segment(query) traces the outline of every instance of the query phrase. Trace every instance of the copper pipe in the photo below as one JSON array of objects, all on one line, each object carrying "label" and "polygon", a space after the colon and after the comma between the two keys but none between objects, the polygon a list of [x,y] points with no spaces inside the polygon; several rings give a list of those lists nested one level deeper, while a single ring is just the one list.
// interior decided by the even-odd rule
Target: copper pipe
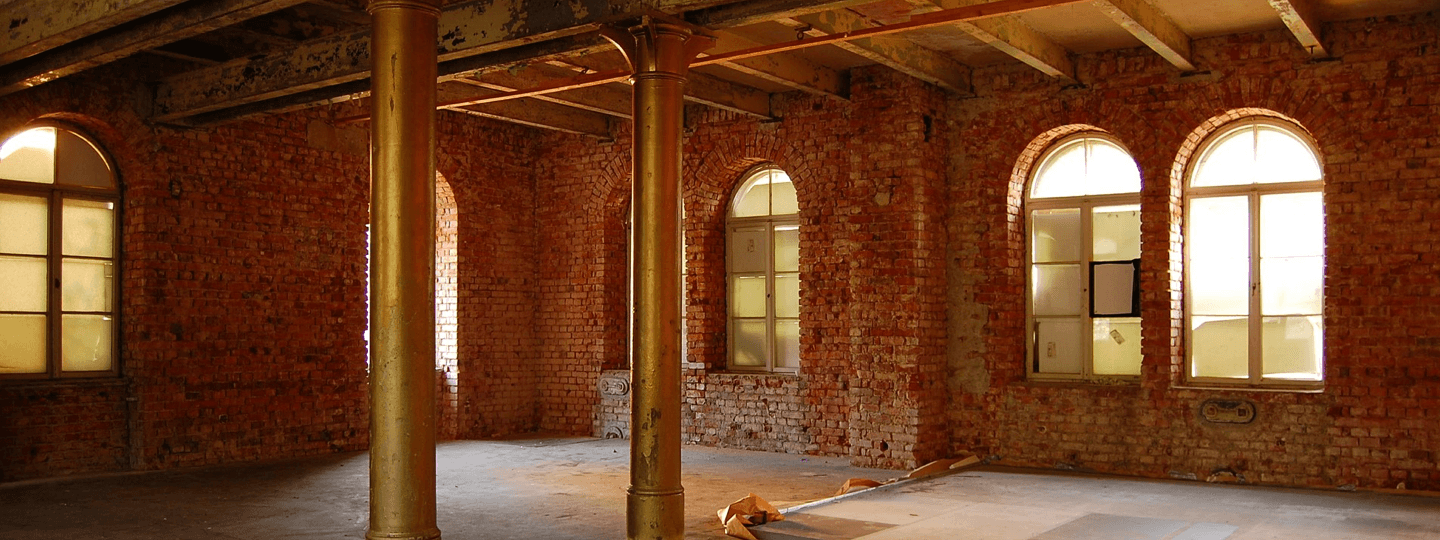
[{"label": "copper pipe", "polygon": [[368,6],[373,19],[372,60],[372,98],[377,104],[371,130],[371,375],[370,522],[366,539],[428,540],[441,538],[436,523],[435,468],[436,421],[434,372],[435,358],[434,310],[435,136],[437,56],[435,47],[440,0],[372,0]]},{"label": "copper pipe", "polygon": [[680,276],[681,268],[680,237],[682,229],[680,205],[681,146],[684,86],[689,63],[699,51],[713,45],[714,40],[693,27],[647,19],[640,25],[626,31],[608,30],[601,34],[619,46],[634,70],[632,107],[634,127],[632,193],[635,244],[633,306],[631,437],[631,479],[627,500],[627,537],[633,540],[680,539],[684,537],[684,497],[681,483]]}]

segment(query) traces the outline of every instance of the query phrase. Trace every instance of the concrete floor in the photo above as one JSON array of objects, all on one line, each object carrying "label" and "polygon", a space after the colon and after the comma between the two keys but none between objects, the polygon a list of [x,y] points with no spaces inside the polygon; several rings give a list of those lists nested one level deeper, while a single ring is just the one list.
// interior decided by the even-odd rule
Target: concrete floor
[{"label": "concrete floor", "polygon": [[[892,485],[810,505],[802,503],[831,496],[846,478],[890,479],[901,472],[849,467],[848,460],[686,446],[684,450],[687,539],[717,540],[724,538],[714,511],[753,491],[787,511],[787,521],[755,529],[762,540],[820,539],[1113,540],[1216,540],[1303,539],[1307,540],[1440,539],[1440,498],[1214,485],[1194,482],[1155,481],[988,468]],[[367,517],[367,458],[362,452],[285,462],[0,484],[0,540],[292,539],[363,538]],[[628,441],[581,438],[536,438],[519,440],[444,442],[438,448],[438,523],[446,539],[511,539],[544,540],[624,538],[624,489],[628,482]]]},{"label": "concrete floor", "polygon": [[1440,498],[1372,493],[1354,493],[1138,479],[1002,468],[981,468],[881,488],[787,510],[786,520],[752,529],[760,540],[911,540],[934,539],[999,540],[1440,540]]},{"label": "concrete floor", "polygon": [[[0,485],[0,540],[303,539],[363,538],[368,518],[367,454],[349,453],[293,461],[180,471],[130,473],[78,479],[56,479]],[[504,540],[620,539],[625,537],[625,491],[629,478],[628,441],[581,438],[536,438],[505,441],[453,441],[437,445],[437,521],[445,539]],[[898,475],[895,471],[854,468],[843,459],[685,446],[683,450],[688,538],[710,540],[725,538],[714,512],[752,491],[783,507],[831,496],[846,479],[858,475],[884,480]]]}]

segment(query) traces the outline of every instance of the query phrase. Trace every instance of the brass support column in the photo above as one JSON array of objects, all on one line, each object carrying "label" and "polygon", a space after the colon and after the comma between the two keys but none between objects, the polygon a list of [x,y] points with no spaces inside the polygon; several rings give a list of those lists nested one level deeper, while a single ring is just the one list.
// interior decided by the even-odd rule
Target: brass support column
[{"label": "brass support column", "polygon": [[681,146],[684,86],[689,63],[699,52],[713,45],[714,39],[687,25],[646,18],[641,24],[625,30],[607,29],[603,34],[620,48],[632,66],[634,133],[632,191],[635,245],[633,303],[631,438],[631,480],[627,500],[627,537],[632,540],[683,539],[685,526],[681,466],[680,300],[681,296]]},{"label": "brass support column", "polygon": [[437,64],[437,20],[441,0],[371,0],[372,29],[371,234],[371,372],[370,521],[366,539],[428,540],[441,538],[436,523],[435,468],[436,415],[434,367],[435,123]]}]

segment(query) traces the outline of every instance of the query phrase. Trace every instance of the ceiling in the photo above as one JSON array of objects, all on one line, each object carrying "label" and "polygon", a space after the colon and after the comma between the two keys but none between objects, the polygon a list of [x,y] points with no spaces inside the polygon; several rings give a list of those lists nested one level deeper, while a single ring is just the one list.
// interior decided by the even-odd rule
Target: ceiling
[{"label": "ceiling", "polygon": [[[846,99],[849,69],[878,63],[962,95],[970,92],[970,71],[976,67],[1020,62],[1059,80],[1074,80],[1073,55],[1147,46],[1181,72],[1204,69],[1190,61],[1191,40],[1233,33],[1288,29],[1298,45],[1318,59],[1328,56],[1321,25],[1332,21],[1440,10],[1440,0],[812,0],[567,0],[568,9],[553,0],[446,0],[440,20],[438,99],[446,109],[544,128],[605,138],[630,115],[629,90],[620,76],[598,85],[595,73],[625,69],[624,59],[595,32],[605,25],[621,24],[657,10],[715,31],[718,44],[706,54],[725,54],[762,46],[905,23],[915,17],[940,17],[947,23],[695,67],[687,101],[767,118],[771,93],[798,91]],[[368,92],[369,21],[363,0],[0,0],[9,33],[0,35],[0,96],[133,56],[164,58],[165,71],[155,79],[154,121],[179,125],[205,125],[339,101],[364,100]],[[1004,15],[976,19],[978,13],[999,10]]]}]

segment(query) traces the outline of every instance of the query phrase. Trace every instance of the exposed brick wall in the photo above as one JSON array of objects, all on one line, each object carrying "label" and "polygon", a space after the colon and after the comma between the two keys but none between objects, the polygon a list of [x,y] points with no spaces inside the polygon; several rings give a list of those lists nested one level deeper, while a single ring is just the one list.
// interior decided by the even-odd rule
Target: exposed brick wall
[{"label": "exposed brick wall", "polygon": [[[1440,314],[1423,300],[1440,293],[1435,277],[1436,203],[1440,196],[1440,139],[1433,128],[1440,120],[1434,97],[1440,90],[1440,23],[1433,14],[1331,24],[1325,34],[1338,61],[1312,63],[1284,32],[1239,35],[1195,41],[1196,61],[1207,74],[1182,77],[1147,50],[1121,50],[1077,58],[1083,88],[1063,88],[1022,68],[994,67],[975,72],[979,98],[952,101],[956,153],[951,164],[950,254],[952,423],[954,445],[999,453],[1012,463],[1082,468],[1149,476],[1208,476],[1221,469],[1245,474],[1248,481],[1323,486],[1348,485],[1434,489],[1440,485],[1440,425],[1429,412],[1440,404],[1440,364],[1436,364]],[[1182,388],[1183,318],[1180,198],[1184,167],[1199,140],[1228,119],[1260,111],[1293,119],[1316,137],[1324,167],[1327,234],[1325,388],[1321,393],[1268,392]],[[1103,386],[1024,381],[1024,239],[1019,190],[1034,154],[1026,149],[1053,128],[1086,124],[1109,132],[1130,147],[1142,171],[1142,259],[1143,375],[1138,385]],[[1200,420],[1199,404],[1214,397],[1255,402],[1259,415],[1253,424],[1229,427]]]}]

